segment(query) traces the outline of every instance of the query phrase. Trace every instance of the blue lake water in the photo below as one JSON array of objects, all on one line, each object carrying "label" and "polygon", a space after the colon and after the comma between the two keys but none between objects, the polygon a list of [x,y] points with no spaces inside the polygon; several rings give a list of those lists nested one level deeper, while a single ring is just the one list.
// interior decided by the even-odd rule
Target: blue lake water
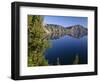
[{"label": "blue lake water", "polygon": [[74,58],[75,60],[76,55],[78,55],[79,59],[79,64],[87,64],[88,55],[87,52],[87,36],[85,36],[81,38],[76,38],[66,35],[58,39],[49,40],[51,41],[51,47],[49,48],[45,51],[45,58],[49,61],[47,62],[51,65],[57,65],[57,58],[59,58],[59,61],[60,65],[69,65],[73,64]]}]

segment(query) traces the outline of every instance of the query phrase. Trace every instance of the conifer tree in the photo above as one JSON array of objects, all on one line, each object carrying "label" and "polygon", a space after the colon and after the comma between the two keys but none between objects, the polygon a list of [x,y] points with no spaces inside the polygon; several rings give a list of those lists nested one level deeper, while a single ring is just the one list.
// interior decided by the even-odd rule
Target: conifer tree
[{"label": "conifer tree", "polygon": [[46,60],[44,56],[44,51],[47,50],[45,49],[49,47],[49,44],[47,40],[45,38],[43,41],[43,36],[45,33],[43,29],[43,16],[35,15],[36,16],[29,15],[28,18],[28,66],[39,66],[48,65],[48,61]]}]

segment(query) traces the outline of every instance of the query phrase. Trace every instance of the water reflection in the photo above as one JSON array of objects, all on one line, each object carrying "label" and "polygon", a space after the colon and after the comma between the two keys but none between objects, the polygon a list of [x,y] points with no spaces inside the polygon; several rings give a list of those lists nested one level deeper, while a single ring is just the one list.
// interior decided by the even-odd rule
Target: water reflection
[{"label": "water reflection", "polygon": [[67,33],[52,33],[50,34],[46,34],[44,38],[50,40],[48,39],[53,40],[59,39],[64,36],[68,36],[79,39],[87,35],[86,33],[84,34],[80,33],[82,34],[77,33],[75,34],[71,33],[65,34]]},{"label": "water reflection", "polygon": [[51,40],[50,41],[52,45],[51,47],[47,49],[45,53],[45,57],[48,61],[49,65],[66,65],[81,64],[87,64],[87,34],[81,34],[80,37],[77,33],[77,35],[73,34],[69,34],[63,33],[62,34],[58,33],[51,33],[53,34],[49,34],[45,36],[45,39]]}]

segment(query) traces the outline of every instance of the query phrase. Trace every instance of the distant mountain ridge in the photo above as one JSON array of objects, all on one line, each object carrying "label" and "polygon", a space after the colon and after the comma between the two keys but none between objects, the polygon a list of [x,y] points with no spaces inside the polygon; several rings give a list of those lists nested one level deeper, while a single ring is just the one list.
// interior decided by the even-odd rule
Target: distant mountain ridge
[{"label": "distant mountain ridge", "polygon": [[[83,37],[83,36],[87,35],[87,30],[88,32],[87,28],[83,27],[85,26],[79,25],[75,25],[66,27],[60,26],[62,25],[50,24],[46,24],[44,27],[46,31],[49,31],[48,32],[49,34],[53,33],[54,34],[64,34],[77,38]],[[47,33],[47,32],[46,32],[46,33]]]},{"label": "distant mountain ridge", "polygon": [[69,35],[73,37],[79,38],[84,36],[87,35],[88,32],[86,31],[88,31],[87,28],[86,28],[81,25],[76,25],[68,27],[65,29],[71,31],[67,33],[69,34],[66,35]]}]

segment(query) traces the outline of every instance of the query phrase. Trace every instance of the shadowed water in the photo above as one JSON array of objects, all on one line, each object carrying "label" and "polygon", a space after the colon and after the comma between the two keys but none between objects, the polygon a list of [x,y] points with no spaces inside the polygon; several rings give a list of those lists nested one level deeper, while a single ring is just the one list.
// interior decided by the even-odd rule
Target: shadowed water
[{"label": "shadowed water", "polygon": [[45,57],[48,61],[49,65],[57,65],[59,63],[60,65],[64,65],[79,64],[87,64],[87,37],[86,33],[85,35],[82,35],[78,36],[80,35],[75,36],[70,34],[65,35],[67,34],[50,34],[45,37],[51,41],[51,47],[46,50],[45,53]]}]

